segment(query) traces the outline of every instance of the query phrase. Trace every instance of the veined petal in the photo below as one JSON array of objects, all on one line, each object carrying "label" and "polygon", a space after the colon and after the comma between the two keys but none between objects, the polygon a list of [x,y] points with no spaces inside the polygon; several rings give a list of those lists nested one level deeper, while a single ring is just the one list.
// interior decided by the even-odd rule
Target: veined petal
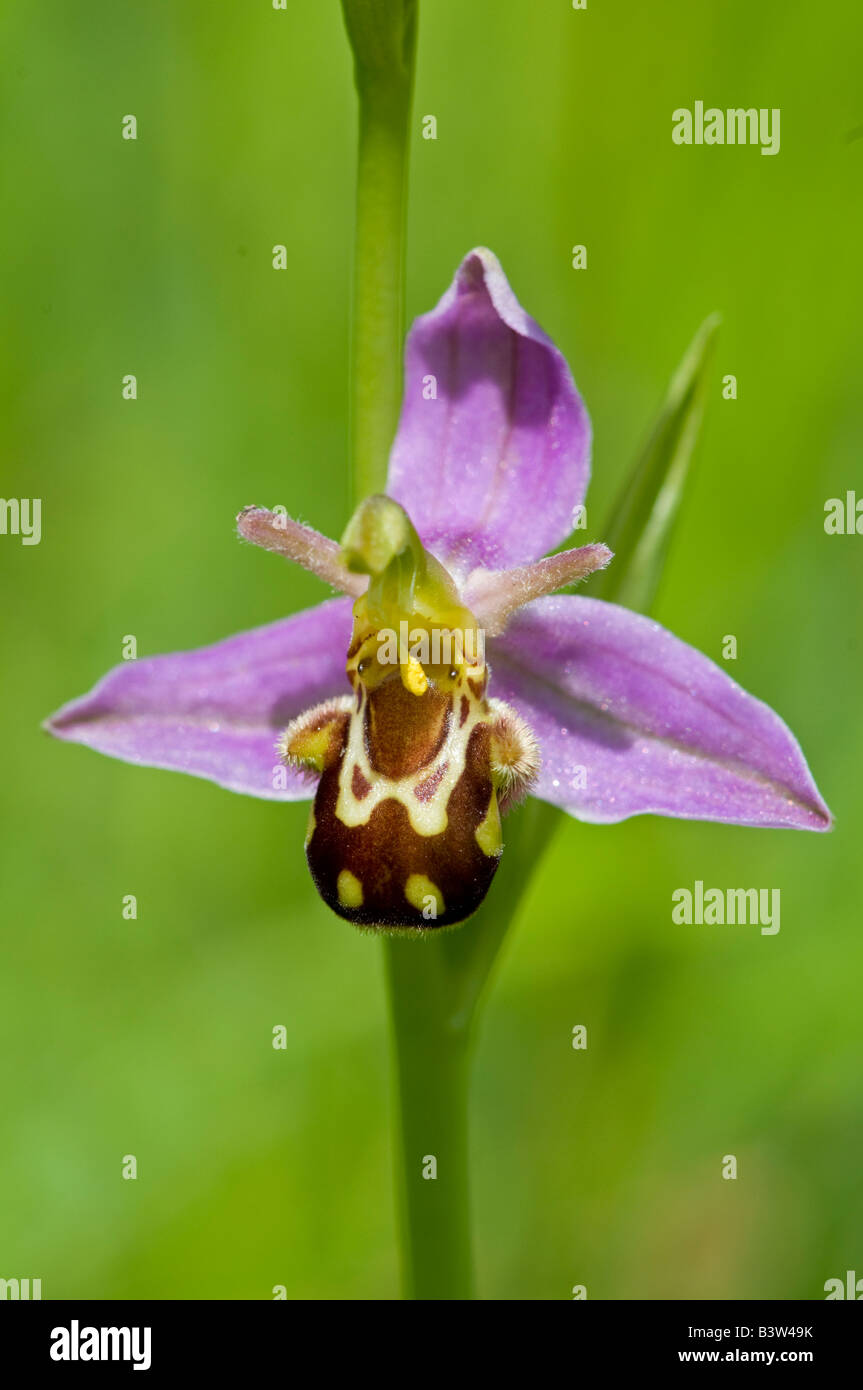
[{"label": "veined petal", "polygon": [[614,822],[642,813],[772,827],[826,830],[832,821],[795,737],[772,709],[743,690],[713,662],[650,619],[599,599],[564,596],[537,600],[517,614],[504,635],[490,648],[493,693],[512,704],[529,722],[540,740],[543,763],[534,793],[588,822]]},{"label": "veined petal", "polygon": [[589,478],[590,424],[563,355],[518,303],[494,254],[480,248],[466,255],[451,285],[434,310],[416,320],[407,338],[405,388],[400,424],[391,455],[387,492],[403,505],[416,522],[424,542],[451,568],[462,576],[475,567],[500,568],[532,562],[559,544],[572,530],[574,508],[582,502]]},{"label": "veined petal", "polygon": [[214,781],[228,789],[268,799],[300,800],[312,796],[315,787],[298,772],[280,767],[275,748],[278,733],[305,708],[335,695],[346,694],[345,657],[351,633],[351,602],[342,598],[203,648],[123,663],[107,674],[88,694],[62,707],[44,726],[58,738],[79,743],[129,762],[185,772]]}]

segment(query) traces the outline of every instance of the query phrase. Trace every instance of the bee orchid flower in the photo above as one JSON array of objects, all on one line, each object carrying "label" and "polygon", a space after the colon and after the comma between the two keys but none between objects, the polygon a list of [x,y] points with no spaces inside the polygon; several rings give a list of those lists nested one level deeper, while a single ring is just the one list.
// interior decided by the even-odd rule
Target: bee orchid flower
[{"label": "bee orchid flower", "polygon": [[437,307],[416,321],[407,338],[404,401],[385,494],[367,499],[352,517],[340,545],[279,513],[249,506],[237,518],[240,536],[306,567],[342,595],[301,613],[200,649],[125,663],[47,721],[52,734],[133,763],[187,772],[248,795],[285,800],[314,798],[305,848],[321,896],[340,915],[362,926],[421,930],[456,924],[472,914],[489,888],[502,851],[501,815],[528,791],[586,822],[607,823],[646,813],[757,826],[826,830],[831,819],[792,732],[771,708],[743,690],[716,664],[647,617],[599,599],[559,592],[611,561],[611,551],[598,543],[552,553],[570,534],[588,485],[590,422],[563,355],[519,305],[494,255],[482,249],[469,252]]}]

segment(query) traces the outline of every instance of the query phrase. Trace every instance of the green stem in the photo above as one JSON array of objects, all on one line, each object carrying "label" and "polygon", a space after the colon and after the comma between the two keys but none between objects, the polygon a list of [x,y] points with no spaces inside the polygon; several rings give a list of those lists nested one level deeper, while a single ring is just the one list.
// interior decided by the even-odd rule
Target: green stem
[{"label": "green stem", "polygon": [[488,899],[472,919],[459,928],[422,939],[389,937],[384,942],[398,1095],[399,1146],[396,1169],[401,1197],[404,1279],[407,1296],[418,1299],[470,1299],[474,1289],[468,1177],[468,1091],[472,1032],[478,1006],[504,938],[560,816],[557,809],[532,800],[506,821],[506,850]]},{"label": "green stem", "polygon": [[450,983],[446,977],[438,941],[420,942],[390,937],[384,944],[390,1001],[398,1104],[399,1141],[396,1162],[400,1197],[405,1293],[408,1298],[427,1300],[468,1299],[474,1297],[468,1184],[467,1109],[469,1070],[469,1026],[453,1018]]},{"label": "green stem", "polygon": [[355,506],[366,496],[384,490],[389,452],[396,431],[402,391],[402,345],[404,325],[404,266],[410,123],[416,44],[416,0],[342,0],[355,58],[355,76],[359,102],[359,127],[352,338],[351,398],[350,403],[352,472]]},{"label": "green stem", "polygon": [[[506,822],[506,851],[488,900],[467,924],[453,931],[384,941],[398,1099],[399,1144],[396,1159],[401,1202],[401,1227],[405,1284],[408,1296],[417,1299],[470,1299],[474,1291],[468,1177],[468,1093],[471,1036],[477,1006],[504,937],[548,838],[557,812],[541,803],[530,803]],[[402,377],[404,239],[410,115],[415,57],[417,0],[341,0],[354,56],[359,106],[359,140],[351,388],[352,467],[355,502],[384,489],[388,456],[397,425]]]}]

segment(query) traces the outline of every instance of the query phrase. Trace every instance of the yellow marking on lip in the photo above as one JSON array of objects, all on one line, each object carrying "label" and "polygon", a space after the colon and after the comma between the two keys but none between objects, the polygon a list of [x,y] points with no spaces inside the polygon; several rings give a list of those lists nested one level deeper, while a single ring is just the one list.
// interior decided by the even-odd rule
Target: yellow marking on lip
[{"label": "yellow marking on lip", "polygon": [[[471,712],[464,725],[460,725],[457,718],[451,718],[449,734],[435,761],[428,766],[427,776],[444,762],[448,763],[446,772],[429,801],[419,801],[413,792],[417,774],[398,780],[388,778],[372,770],[365,744],[364,721],[356,712],[349,722],[348,738],[339,773],[339,791],[335,812],[339,821],[349,828],[368,823],[375,808],[388,799],[397,800],[406,809],[412,829],[419,835],[432,836],[444,832],[448,824],[447,806],[451,793],[464,772],[467,746],[473,729],[483,720],[480,703],[471,701]],[[370,785],[370,792],[360,801],[353,795],[350,772],[356,764]]]},{"label": "yellow marking on lip", "polygon": [[308,849],[310,843],[316,828],[316,820],[314,812],[314,802],[311,803],[305,839],[303,848]]},{"label": "yellow marking on lip", "polygon": [[361,881],[350,871],[346,869],[339,872],[337,883],[337,894],[339,902],[343,907],[356,909],[363,905],[363,891]]},{"label": "yellow marking on lip", "polygon": [[442,914],[445,909],[444,899],[440,889],[424,874],[410,874],[405,885],[405,896],[407,900],[417,911],[422,912],[429,907],[428,898],[434,900],[436,915]]},{"label": "yellow marking on lip", "polygon": [[487,857],[496,857],[500,855],[502,847],[502,834],[500,817],[496,794],[492,794],[488,809],[484,818],[475,831],[475,837],[480,848]]}]

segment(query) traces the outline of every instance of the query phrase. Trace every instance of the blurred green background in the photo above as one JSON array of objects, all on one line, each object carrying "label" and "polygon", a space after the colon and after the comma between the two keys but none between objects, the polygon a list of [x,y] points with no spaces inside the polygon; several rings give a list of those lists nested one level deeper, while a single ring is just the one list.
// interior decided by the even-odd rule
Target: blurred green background
[{"label": "blurred green background", "polygon": [[[42,544],[2,536],[3,951],[0,1277],[42,1277],[44,1297],[266,1298],[392,1298],[399,1291],[393,1210],[387,1030],[379,945],[327,913],[306,874],[302,846],[307,807],[259,803],[182,776],[131,768],[45,737],[39,720],[119,661],[124,634],[137,635],[139,655],[206,643],[319,601],[317,581],[234,539],[233,516],[245,503],[276,504],[336,536],[347,518],[346,402],[355,115],[349,57],[336,0],[290,0],[287,11],[186,0],[17,4],[3,11],[2,495],[43,498]],[[594,420],[595,444],[587,539],[596,537],[694,328],[714,308],[724,314],[706,428],[656,612],[664,624],[718,660],[725,633],[740,642],[734,676],[788,719],[838,820],[831,837],[645,819],[605,828],[565,823],[508,941],[478,1038],[473,1095],[473,1166],[480,1287],[485,1298],[566,1298],[582,1282],[591,1298],[822,1298],[825,1279],[863,1268],[861,936],[861,537],[824,535],[823,502],[863,483],[860,456],[861,15],[855,0],[664,0],[571,8],[570,0],[422,0],[407,274],[410,317],[432,306],[471,245],[492,246],[523,303],[564,349]],[[781,887],[782,932],[672,925],[670,892],[699,878],[709,885]],[[781,153],[672,145],[671,111],[694,103],[781,108]],[[588,1052],[571,1050],[573,1024],[588,1025]],[[570,269],[572,244],[588,245],[588,269]],[[274,243],[289,247],[288,271],[270,268]],[[138,117],[137,143],[119,138],[124,114]],[[121,400],[124,374],[138,375],[139,400]],[[137,1155],[138,1182],[121,1180],[122,1156]],[[725,1153],[738,1155],[738,1181],[720,1179]],[[138,895],[138,922],[122,920],[121,898]],[[739,399],[720,399],[726,372],[738,375]],[[419,138],[424,114],[437,116],[438,140]],[[288,1027],[287,1051],[272,1050],[273,1025]]]}]

